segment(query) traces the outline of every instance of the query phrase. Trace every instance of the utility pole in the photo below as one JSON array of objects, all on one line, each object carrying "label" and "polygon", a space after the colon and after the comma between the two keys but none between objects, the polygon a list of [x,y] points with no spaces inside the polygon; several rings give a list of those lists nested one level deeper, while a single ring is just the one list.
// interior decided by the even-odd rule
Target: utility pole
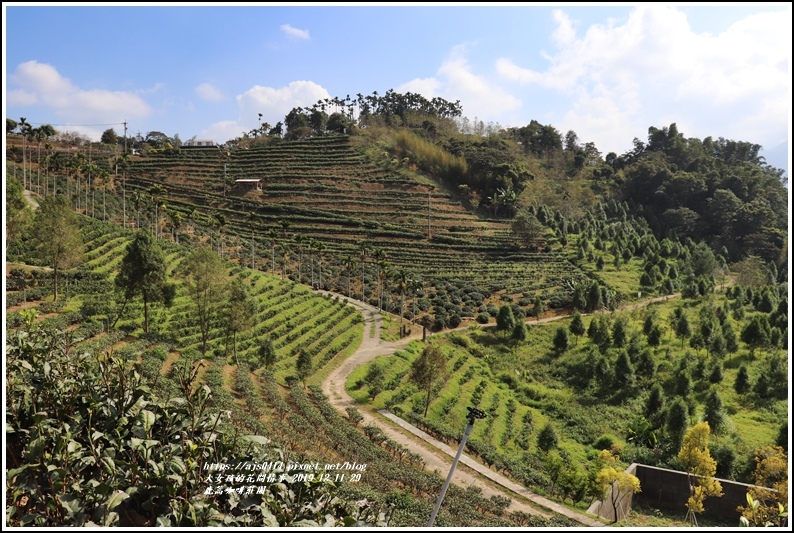
[{"label": "utility pole", "polygon": [[122,186],[123,196],[123,226],[126,230],[127,227],[126,222],[126,173],[127,159],[126,161],[127,153],[127,124],[126,119],[123,123],[124,127],[124,150],[125,164],[123,170]]},{"label": "utility pole", "polygon": [[482,411],[473,407],[467,407],[469,414],[467,415],[468,423],[463,435],[459,448],[451,466],[449,473],[443,486],[432,513],[429,522],[428,527],[432,527],[444,498],[446,492],[451,481],[454,471],[461,456],[467,440],[473,428],[474,421],[477,419],[484,419],[487,415]]}]

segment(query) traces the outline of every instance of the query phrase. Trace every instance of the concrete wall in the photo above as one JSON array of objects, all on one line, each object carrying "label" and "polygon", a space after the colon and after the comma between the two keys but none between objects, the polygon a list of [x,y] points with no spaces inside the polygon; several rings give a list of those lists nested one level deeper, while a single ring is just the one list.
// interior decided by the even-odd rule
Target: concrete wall
[{"label": "concrete wall", "polygon": [[[620,502],[618,506],[618,521],[630,511],[632,504],[640,503],[654,508],[678,511],[684,516],[686,512],[686,502],[689,496],[688,473],[634,463],[625,471],[639,478],[641,491],[637,494],[618,495]],[[704,501],[705,510],[703,515],[719,518],[735,519],[737,527],[741,513],[736,510],[738,506],[747,504],[746,495],[752,485],[716,478],[722,484],[723,494],[720,498],[710,497]],[[614,520],[614,512],[611,501],[613,487],[603,502],[597,501],[589,508],[588,512],[609,520]]]},{"label": "concrete wall", "polygon": [[[689,496],[689,486],[686,473],[678,471],[645,465],[637,464],[635,474],[639,479],[642,492],[634,496],[634,501],[643,503],[652,507],[662,509],[677,509],[686,514],[686,502]],[[738,527],[741,514],[736,508],[741,505],[747,505],[746,495],[751,485],[723,479],[716,478],[722,486],[723,496],[717,498],[709,497],[704,502],[704,516],[710,516],[718,518],[735,518]]]}]

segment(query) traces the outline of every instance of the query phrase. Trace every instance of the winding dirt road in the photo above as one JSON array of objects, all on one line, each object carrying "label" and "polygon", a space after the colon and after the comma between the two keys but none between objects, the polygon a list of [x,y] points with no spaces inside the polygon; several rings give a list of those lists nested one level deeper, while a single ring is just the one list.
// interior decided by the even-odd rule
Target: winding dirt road
[{"label": "winding dirt road", "polygon": [[[393,415],[377,413],[364,409],[353,400],[345,389],[345,382],[353,370],[379,356],[388,356],[404,348],[411,342],[421,338],[421,330],[403,339],[392,342],[385,342],[380,340],[381,316],[378,309],[358,301],[346,298],[349,304],[354,306],[365,316],[365,329],[362,343],[358,350],[346,360],[323,381],[322,389],[332,406],[346,417],[345,409],[350,406],[356,406],[364,418],[362,424],[373,424],[379,427],[389,438],[421,456],[429,471],[436,471],[445,479],[457,451]],[[603,526],[602,522],[583,514],[578,513],[534,493],[481,464],[464,454],[453,476],[453,483],[463,487],[471,485],[480,487],[485,497],[497,495],[510,497],[511,501],[508,511],[520,511],[549,519],[552,513],[562,514],[587,526]],[[540,319],[542,323],[550,319]],[[486,482],[483,477],[488,479],[491,483]],[[566,318],[562,316],[551,319]]]}]

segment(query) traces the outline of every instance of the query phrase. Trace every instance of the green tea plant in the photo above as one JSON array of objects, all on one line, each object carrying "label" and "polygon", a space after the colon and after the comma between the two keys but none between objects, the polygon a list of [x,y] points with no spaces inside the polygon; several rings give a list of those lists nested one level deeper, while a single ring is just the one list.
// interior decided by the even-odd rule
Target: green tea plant
[{"label": "green tea plant", "polygon": [[[356,524],[359,513],[335,495],[333,482],[299,481],[294,471],[274,470],[279,482],[259,484],[256,491],[249,490],[252,482],[222,487],[212,466],[284,460],[282,452],[262,436],[242,436],[228,425],[225,414],[210,410],[211,388],[196,382],[199,366],[181,365],[176,372],[177,397],[166,399],[157,395],[140,371],[140,367],[117,357],[74,350],[69,334],[26,328],[10,335],[7,342],[6,419],[7,447],[7,524],[14,526],[179,526],[186,527],[228,525],[284,526],[288,525],[331,526]],[[367,516],[369,524],[377,524],[378,516]]]}]

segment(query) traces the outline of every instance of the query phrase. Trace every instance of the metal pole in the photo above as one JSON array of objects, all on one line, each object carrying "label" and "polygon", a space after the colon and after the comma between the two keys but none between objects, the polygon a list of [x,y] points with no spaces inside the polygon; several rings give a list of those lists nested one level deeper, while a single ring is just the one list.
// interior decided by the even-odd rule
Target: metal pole
[{"label": "metal pole", "polygon": [[448,475],[435,505],[435,507],[431,515],[428,527],[432,527],[444,498],[457,464],[461,456],[467,440],[473,428],[473,420],[467,426],[460,444],[459,448],[455,457]]},{"label": "metal pole", "polygon": [[428,527],[432,527],[444,498],[447,490],[452,478],[455,469],[464,449],[467,440],[472,430],[475,419],[483,419],[487,415],[482,411],[472,407],[467,407],[469,412],[467,416],[468,424],[464,432],[459,448],[451,466],[449,473],[443,486],[429,521]]}]

